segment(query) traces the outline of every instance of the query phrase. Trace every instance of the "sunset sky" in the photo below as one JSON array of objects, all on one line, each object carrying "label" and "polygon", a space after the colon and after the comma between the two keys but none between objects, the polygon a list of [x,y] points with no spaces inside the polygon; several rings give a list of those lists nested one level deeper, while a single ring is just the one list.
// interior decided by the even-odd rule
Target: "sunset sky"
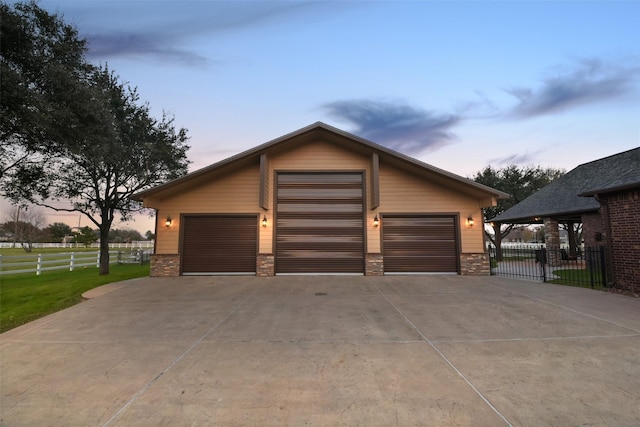
[{"label": "sunset sky", "polygon": [[[38,4],[52,12],[58,12],[89,41],[88,59],[97,64],[106,64],[138,90],[158,118],[164,110],[174,114],[178,126],[187,128],[191,138],[189,155],[192,171],[316,122],[321,121],[468,178],[488,164],[498,168],[513,164],[571,169],[586,162],[640,146],[640,1],[320,1],[42,1]],[[114,228],[154,229],[145,219],[128,225],[114,224]]]}]

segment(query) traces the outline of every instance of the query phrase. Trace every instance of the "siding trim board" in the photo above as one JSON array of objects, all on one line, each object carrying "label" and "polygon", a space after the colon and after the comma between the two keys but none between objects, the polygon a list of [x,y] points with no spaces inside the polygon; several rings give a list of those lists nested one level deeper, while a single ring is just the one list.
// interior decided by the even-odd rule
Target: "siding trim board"
[{"label": "siding trim board", "polygon": [[371,205],[370,209],[373,210],[380,206],[379,176],[380,176],[379,168],[380,170],[379,160],[379,156],[377,153],[373,152],[371,156]]},{"label": "siding trim board", "polygon": [[268,158],[266,153],[262,153],[260,156],[260,181],[259,200],[259,204],[262,209],[267,210],[269,209],[269,169]]},{"label": "siding trim board", "polygon": [[381,215],[382,251],[384,263],[384,274],[414,274],[443,273],[460,274],[460,246],[459,215],[442,213],[435,214],[415,213],[390,213]]}]

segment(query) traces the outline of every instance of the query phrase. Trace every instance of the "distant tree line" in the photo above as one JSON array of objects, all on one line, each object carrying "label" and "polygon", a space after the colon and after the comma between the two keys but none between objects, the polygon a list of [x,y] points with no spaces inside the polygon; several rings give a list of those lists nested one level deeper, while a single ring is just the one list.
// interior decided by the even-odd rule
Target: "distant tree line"
[{"label": "distant tree line", "polygon": [[[25,220],[11,220],[0,223],[0,242],[7,242],[14,243],[16,247],[21,247],[27,252],[31,252],[34,243],[79,243],[87,246],[98,241],[100,234],[98,229],[93,229],[87,226],[81,228],[71,227],[67,224],[59,222],[55,222],[42,228],[32,223],[30,218],[25,218]],[[119,229],[115,228],[110,230],[108,240],[109,243],[127,243],[138,241],[153,240],[155,236],[151,231],[147,231],[144,236],[139,231],[128,228]]]}]

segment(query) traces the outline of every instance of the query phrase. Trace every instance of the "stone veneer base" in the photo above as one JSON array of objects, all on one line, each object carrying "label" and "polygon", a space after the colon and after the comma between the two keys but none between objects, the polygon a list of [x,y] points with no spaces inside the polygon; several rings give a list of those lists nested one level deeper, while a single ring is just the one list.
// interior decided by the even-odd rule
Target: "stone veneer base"
[{"label": "stone veneer base", "polygon": [[275,275],[275,271],[274,262],[275,258],[273,254],[259,254],[257,257],[256,275],[260,277],[267,277]]},{"label": "stone veneer base", "polygon": [[150,257],[150,277],[176,277],[180,275],[180,258],[179,254],[152,254]]},{"label": "stone veneer base", "polygon": [[461,275],[473,275],[477,276],[486,275],[490,275],[490,270],[489,257],[487,253],[465,253],[460,255],[460,259]]},{"label": "stone veneer base", "polygon": [[384,267],[383,258],[382,254],[378,253],[370,253],[366,255],[366,267],[365,274],[368,276],[380,276],[384,275]]},{"label": "stone veneer base", "polygon": [[[150,277],[176,277],[180,275],[180,258],[179,254],[152,254],[150,261]],[[489,256],[485,253],[467,253],[460,256],[461,270],[461,275],[490,275]],[[257,258],[256,275],[262,277],[275,276],[275,258],[273,254],[259,254]],[[376,253],[371,253],[366,255],[366,267],[365,274],[368,276],[380,276],[384,275],[384,262],[382,254]]]}]

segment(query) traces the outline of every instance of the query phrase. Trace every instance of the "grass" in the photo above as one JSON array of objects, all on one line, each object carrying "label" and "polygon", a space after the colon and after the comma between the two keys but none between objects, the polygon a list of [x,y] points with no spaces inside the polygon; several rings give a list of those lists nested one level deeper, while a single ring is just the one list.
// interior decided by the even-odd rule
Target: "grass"
[{"label": "grass", "polygon": [[149,265],[125,264],[119,265],[115,264],[110,267],[110,275],[99,276],[97,268],[84,268],[70,272],[65,270],[48,272],[40,276],[30,273],[0,276],[0,333],[76,304],[82,301],[82,293],[99,286],[111,283],[149,275]]},{"label": "grass", "polygon": [[602,279],[600,273],[598,272],[593,273],[593,278],[591,271],[580,269],[564,269],[560,270],[554,270],[553,273],[556,276],[560,276],[560,279],[549,280],[548,283],[558,284],[579,287],[591,288],[593,280],[593,286],[596,290],[602,288]]},{"label": "grass", "polygon": [[99,248],[33,248],[31,253],[27,253],[27,252],[19,246],[15,248],[0,248],[0,255],[5,256],[27,256],[40,254],[66,253],[75,252],[97,252]]}]

